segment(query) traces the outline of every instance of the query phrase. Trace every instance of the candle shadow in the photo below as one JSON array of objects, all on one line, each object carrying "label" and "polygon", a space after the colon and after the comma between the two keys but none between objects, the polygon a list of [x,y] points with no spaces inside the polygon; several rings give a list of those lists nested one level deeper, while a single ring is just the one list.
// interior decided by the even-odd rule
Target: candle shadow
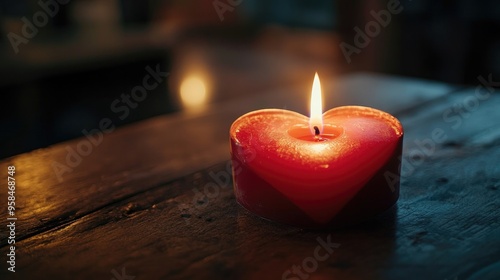
[{"label": "candle shadow", "polygon": [[305,275],[310,279],[384,279],[383,267],[390,266],[396,248],[397,213],[398,209],[396,205],[369,221],[341,228],[317,229],[303,229],[273,222],[256,216],[242,207],[238,206],[237,227],[237,232],[235,236],[241,242],[236,250],[244,263],[242,274],[246,276],[242,279],[296,279],[304,279]]}]

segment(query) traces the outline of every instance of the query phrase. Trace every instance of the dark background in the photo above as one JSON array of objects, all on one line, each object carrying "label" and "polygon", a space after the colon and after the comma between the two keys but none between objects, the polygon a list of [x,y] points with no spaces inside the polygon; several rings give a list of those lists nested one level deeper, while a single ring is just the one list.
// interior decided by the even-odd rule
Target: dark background
[{"label": "dark background", "polygon": [[[19,52],[15,52],[8,34],[22,34],[24,16],[32,23],[36,14],[44,11],[38,1],[18,0],[0,0],[0,9],[0,158],[48,146],[61,141],[82,136],[82,130],[97,128],[101,119],[108,117],[118,126],[159,115],[189,110],[179,100],[179,87],[186,65],[193,63],[212,65],[212,76],[217,76],[218,65],[226,65],[229,70],[240,67],[250,72],[270,71],[269,79],[274,80],[273,71],[251,64],[252,59],[246,56],[247,64],[235,59],[228,61],[233,50],[264,53],[271,58],[285,52],[288,58],[310,64],[333,66],[335,75],[358,71],[369,71],[428,79],[457,84],[476,85],[478,75],[500,77],[500,2],[491,0],[433,1],[401,1],[403,12],[392,16],[389,24],[380,31],[360,53],[351,55],[352,62],[348,64],[338,45],[342,42],[354,45],[354,27],[364,28],[373,18],[370,12],[387,9],[387,1],[317,0],[306,1],[292,0],[267,1],[187,0],[180,1],[74,0],[66,4],[57,4],[58,9],[27,43],[19,45]],[[124,93],[129,93],[134,86],[141,84],[148,64],[153,68],[157,65],[171,74],[161,85],[148,93],[148,98],[122,120],[110,110],[110,104]],[[225,81],[214,79],[211,86],[212,95],[206,104],[234,97],[239,93],[227,93]],[[188,50],[210,48],[218,45],[216,56],[206,58],[206,62]],[[216,8],[227,7],[232,3],[236,3],[220,17]],[[287,79],[276,78],[275,87]],[[261,88],[270,86],[262,81]],[[43,3],[58,3],[48,0]],[[251,81],[258,85],[260,81]]]}]

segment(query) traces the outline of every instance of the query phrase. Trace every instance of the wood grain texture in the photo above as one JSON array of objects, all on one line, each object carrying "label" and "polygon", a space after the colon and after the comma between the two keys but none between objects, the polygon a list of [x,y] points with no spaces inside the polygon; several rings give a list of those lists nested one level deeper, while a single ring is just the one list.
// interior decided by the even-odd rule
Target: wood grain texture
[{"label": "wood grain texture", "polygon": [[[500,138],[499,116],[500,96],[492,94],[487,100],[480,100],[474,110],[461,111],[460,125],[455,113],[447,114],[457,104],[466,104],[476,93],[467,89],[448,94],[453,87],[425,91],[426,82],[417,86],[407,79],[398,87],[385,80],[389,84],[379,87],[380,93],[367,104],[397,114],[405,128],[405,135],[401,197],[397,206],[377,219],[355,227],[328,231],[306,231],[262,220],[248,213],[236,204],[227,172],[227,128],[234,118],[251,109],[265,107],[278,107],[284,99],[301,93],[280,92],[270,95],[264,94],[217,105],[198,115],[176,115],[158,118],[127,127],[108,135],[100,146],[59,183],[49,162],[63,159],[66,145],[76,145],[78,140],[4,160],[0,164],[1,171],[11,164],[18,166],[18,201],[23,203],[18,211],[19,223],[18,261],[16,279],[64,279],[113,278],[112,270],[126,268],[127,274],[146,279],[282,279],[283,273],[313,255],[319,238],[341,244],[323,261],[318,261],[318,268],[308,274],[310,279],[495,279],[499,274],[500,244],[499,205],[500,169],[498,165]],[[334,100],[342,104],[364,100],[365,91],[359,89]],[[367,78],[382,83],[385,77],[347,76],[345,82],[360,84]],[[445,140],[429,144],[436,129],[442,129]],[[390,90],[392,85],[404,93],[404,84],[412,89],[400,97]],[[290,103],[286,107],[302,111],[303,102]],[[372,82],[366,82],[366,93],[375,88]],[[0,200],[6,201],[6,193],[0,193]],[[0,275],[12,277],[3,268]],[[180,134],[171,134],[175,127]],[[2,254],[8,249],[3,245]]]}]

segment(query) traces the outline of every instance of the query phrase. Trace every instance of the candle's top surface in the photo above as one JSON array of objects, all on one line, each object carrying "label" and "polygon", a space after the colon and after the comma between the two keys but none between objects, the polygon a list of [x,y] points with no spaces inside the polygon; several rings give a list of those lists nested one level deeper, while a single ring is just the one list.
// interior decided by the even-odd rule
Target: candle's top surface
[{"label": "candle's top surface", "polygon": [[246,114],[235,121],[231,127],[230,134],[240,145],[249,147],[263,155],[271,155],[282,164],[288,164],[308,166],[315,168],[319,166],[325,166],[333,160],[345,160],[361,152],[370,154],[377,153],[372,156],[377,156],[386,148],[393,149],[403,133],[403,129],[398,120],[389,114],[375,109],[358,106],[345,106],[330,110],[324,114],[324,121],[331,138],[326,141],[314,141],[314,135],[311,135],[311,140],[303,140],[296,131],[303,127],[303,133],[308,134],[308,118],[298,113],[286,110],[274,109],[259,110]]}]

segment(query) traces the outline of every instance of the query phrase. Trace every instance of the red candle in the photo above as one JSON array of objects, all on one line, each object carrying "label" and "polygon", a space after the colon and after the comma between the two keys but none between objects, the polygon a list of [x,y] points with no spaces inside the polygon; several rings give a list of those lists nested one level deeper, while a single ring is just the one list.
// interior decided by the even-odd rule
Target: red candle
[{"label": "red candle", "polygon": [[399,121],[389,114],[372,108],[357,106],[347,106],[334,108],[321,115],[321,90],[317,73],[313,85],[310,118],[288,110],[272,109],[259,110],[243,115],[234,122],[230,129],[230,136],[234,181],[234,191],[238,202],[248,210],[264,218],[296,226],[312,228],[335,226],[355,223],[380,213],[394,205],[399,195],[400,156],[402,148],[403,130]]}]

